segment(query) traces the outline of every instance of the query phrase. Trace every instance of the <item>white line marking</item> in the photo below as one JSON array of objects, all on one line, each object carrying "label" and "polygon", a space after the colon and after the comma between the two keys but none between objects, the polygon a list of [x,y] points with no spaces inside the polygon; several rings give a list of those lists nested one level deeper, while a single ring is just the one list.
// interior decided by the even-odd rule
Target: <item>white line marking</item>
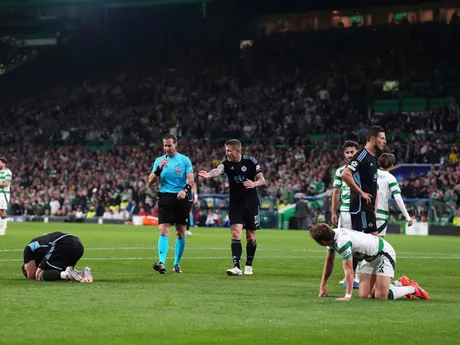
[{"label": "white line marking", "polygon": [[[158,248],[151,246],[153,247],[105,247],[85,248],[85,252],[88,251],[99,251],[122,250],[141,250],[156,251]],[[230,251],[228,247],[212,248],[207,248],[193,247],[187,246],[185,251],[199,251]],[[294,249],[291,251],[298,253],[300,252],[305,253],[326,253],[326,250],[318,249]],[[428,253],[430,254],[429,258],[435,258],[438,256],[449,258],[457,257],[460,258],[460,254],[454,254],[454,253],[446,255],[446,253]],[[425,257],[428,256],[419,255],[422,253],[414,252],[397,252],[397,257],[402,257],[398,255],[405,255],[414,256],[414,258]],[[17,252],[23,252],[24,249],[0,249],[0,253]],[[282,249],[270,248],[258,248],[257,251],[278,252]]]},{"label": "white line marking", "polygon": [[[120,261],[125,260],[129,261],[134,260],[154,260],[154,257],[97,257],[93,258],[89,257],[81,258],[82,261]],[[259,256],[255,259],[269,259],[273,260],[286,259],[324,259],[324,256]],[[397,259],[436,259],[455,260],[459,260],[460,257],[455,257],[445,256],[441,257],[425,256],[401,256]],[[214,260],[229,259],[229,256],[210,256],[206,257],[202,256],[203,257],[184,257],[183,260]],[[0,259],[0,262],[23,262],[23,259]]]}]

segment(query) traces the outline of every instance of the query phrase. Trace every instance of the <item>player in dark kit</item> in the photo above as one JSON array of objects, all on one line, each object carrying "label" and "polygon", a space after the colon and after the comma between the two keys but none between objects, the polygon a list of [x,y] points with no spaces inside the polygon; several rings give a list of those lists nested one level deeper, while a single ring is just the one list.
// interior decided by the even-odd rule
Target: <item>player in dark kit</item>
[{"label": "player in dark kit", "polygon": [[22,272],[27,279],[32,279],[48,281],[67,280],[71,280],[91,283],[93,280],[89,267],[85,267],[83,271],[76,271],[74,267],[83,254],[84,248],[79,238],[73,235],[60,232],[53,232],[33,239],[24,249],[24,263],[22,267]]},{"label": "player in dark kit", "polygon": [[366,144],[364,148],[356,153],[352,160],[348,163],[341,176],[344,181],[351,189],[350,198],[350,211],[353,229],[356,230],[377,235],[377,231],[375,211],[377,200],[377,161],[376,156],[382,152],[386,144],[385,132],[382,127],[374,126],[369,128],[366,134]]},{"label": "player in dark kit", "polygon": [[[382,153],[386,144],[386,139],[384,129],[378,126],[374,126],[369,128],[366,134],[366,144],[364,148],[356,153],[344,170],[341,176],[343,180],[350,188],[350,211],[352,226],[353,230],[360,231],[377,236],[378,232],[376,222],[377,188],[377,156]],[[354,288],[358,288],[359,284],[359,263],[358,259],[354,258],[353,263],[355,274]]]},{"label": "player in dark kit", "polygon": [[220,163],[217,168],[208,172],[204,171],[199,171],[199,176],[203,178],[212,178],[221,175],[224,173],[228,176],[230,191],[229,214],[232,236],[231,248],[234,268],[227,270],[227,274],[233,276],[243,275],[240,265],[242,250],[241,240],[242,228],[246,228],[246,241],[247,239],[246,251],[247,255],[244,274],[249,275],[253,275],[252,266],[257,246],[256,237],[256,230],[260,228],[259,203],[259,199],[256,187],[260,187],[265,185],[265,180],[260,166],[254,158],[241,154],[241,141],[233,139],[225,142],[225,149],[227,158]]}]

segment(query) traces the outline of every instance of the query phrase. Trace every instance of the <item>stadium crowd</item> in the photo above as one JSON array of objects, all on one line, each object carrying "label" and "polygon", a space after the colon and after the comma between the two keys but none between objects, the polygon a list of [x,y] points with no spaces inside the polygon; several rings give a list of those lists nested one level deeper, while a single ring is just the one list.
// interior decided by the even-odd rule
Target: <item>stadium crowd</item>
[{"label": "stadium crowd", "polygon": [[[458,54],[459,45],[449,43],[459,35],[453,30],[441,41],[438,35],[419,36],[430,30],[416,25],[409,28],[388,27],[377,32],[357,30],[350,39],[350,31],[343,33],[344,37],[330,36],[352,44],[346,55],[337,45],[331,44],[312,58],[300,43],[306,38],[300,35],[275,35],[234,63],[229,64],[227,60],[209,63],[209,59],[190,58],[187,69],[173,68],[169,65],[153,64],[131,66],[72,85],[65,85],[1,110],[0,142],[13,174],[10,214],[97,216],[126,219],[140,212],[155,213],[155,189],[146,183],[154,158],[162,153],[161,136],[169,131],[179,136],[179,151],[191,157],[195,171],[212,168],[224,157],[223,138],[240,138],[244,143],[244,152],[257,158],[263,166],[268,186],[260,191],[262,195],[282,203],[293,203],[296,192],[311,196],[320,194],[331,188],[333,170],[344,164],[341,145],[347,138],[363,143],[362,132],[370,125],[382,125],[386,130],[388,142],[387,151],[394,153],[398,163],[418,163],[441,164],[425,176],[414,176],[400,181],[403,195],[409,198],[430,198],[448,203],[455,209],[460,208],[460,167],[458,157],[460,147],[457,134],[460,129],[460,109],[457,101],[448,107],[422,112],[374,114],[369,100],[379,96],[382,80],[401,79],[403,85],[421,79],[424,74],[440,86],[459,71],[450,54]],[[217,180],[198,181],[199,193],[226,193],[229,187],[224,178]],[[352,49],[356,42],[369,43],[370,50],[365,52]],[[310,35],[310,44],[322,48],[320,35]],[[443,50],[437,57],[430,56],[434,48]],[[382,38],[378,45],[376,41],[375,34]]]}]

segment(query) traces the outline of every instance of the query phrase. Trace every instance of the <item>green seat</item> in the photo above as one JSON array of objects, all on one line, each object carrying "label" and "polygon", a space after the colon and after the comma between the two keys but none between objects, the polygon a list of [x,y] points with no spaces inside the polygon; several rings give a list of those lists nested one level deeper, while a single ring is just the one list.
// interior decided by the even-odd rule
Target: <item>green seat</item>
[{"label": "green seat", "polygon": [[425,111],[427,107],[427,100],[424,98],[410,98],[406,99],[402,100],[401,108],[401,112],[410,112],[414,111],[419,112]]},{"label": "green seat", "polygon": [[445,106],[449,107],[451,106],[453,102],[453,98],[451,97],[446,97],[444,98],[434,98],[430,99],[429,104],[429,109],[432,110],[440,108]]},{"label": "green seat", "polygon": [[395,99],[390,99],[386,100],[382,99],[380,100],[376,100],[374,105],[375,113],[384,113],[389,111],[398,112],[399,110],[399,100]]}]

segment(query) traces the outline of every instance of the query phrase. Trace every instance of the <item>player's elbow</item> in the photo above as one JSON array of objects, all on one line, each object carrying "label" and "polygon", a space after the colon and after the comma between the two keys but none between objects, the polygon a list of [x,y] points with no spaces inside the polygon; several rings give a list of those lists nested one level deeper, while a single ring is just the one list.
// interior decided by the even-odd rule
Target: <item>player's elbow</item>
[{"label": "player's elbow", "polygon": [[352,177],[349,175],[351,175],[348,171],[344,171],[340,176],[344,181],[348,181],[349,177]]}]

